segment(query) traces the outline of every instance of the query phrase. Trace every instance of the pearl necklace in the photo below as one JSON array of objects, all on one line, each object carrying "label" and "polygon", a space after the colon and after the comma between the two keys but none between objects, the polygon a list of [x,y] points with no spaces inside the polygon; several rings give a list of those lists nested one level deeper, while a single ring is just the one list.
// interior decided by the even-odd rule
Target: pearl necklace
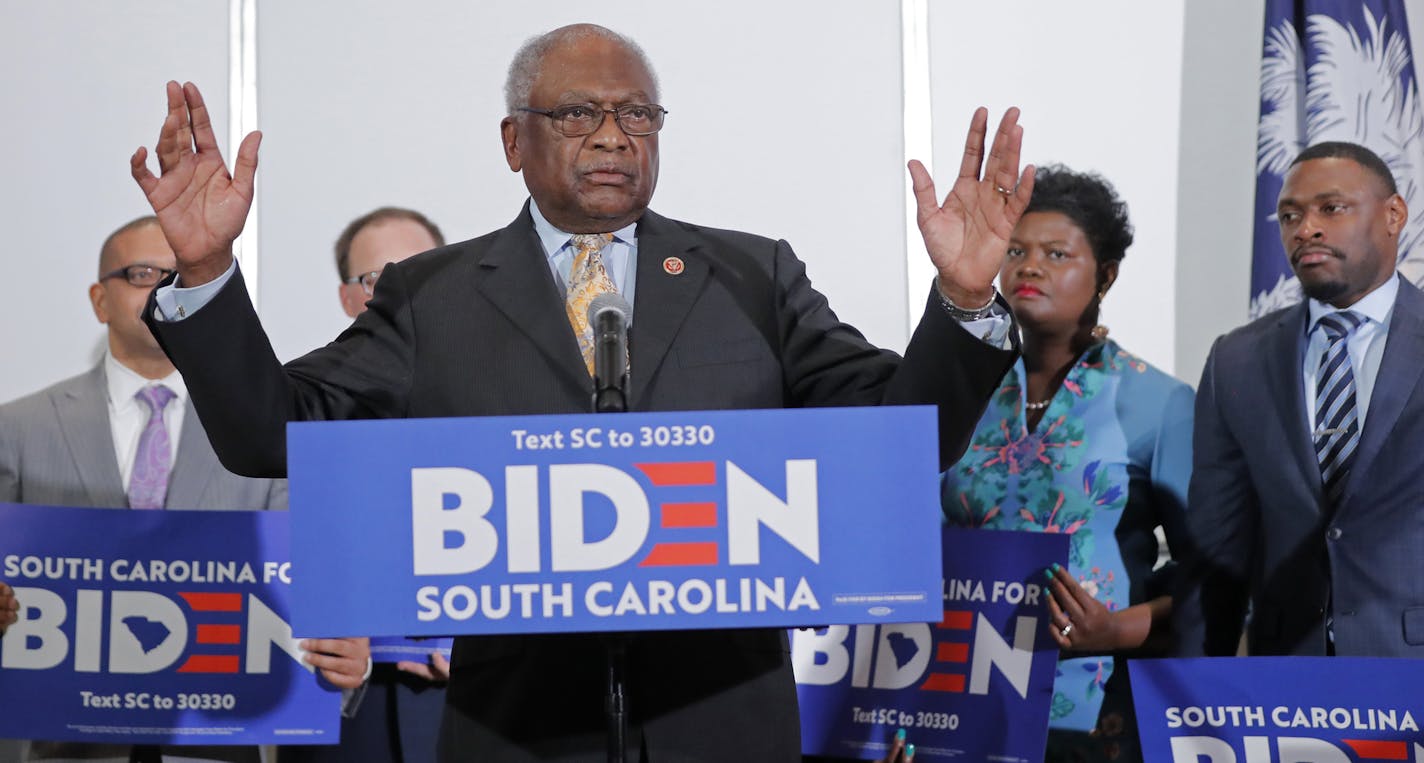
[{"label": "pearl necklace", "polygon": [[1025,407],[1027,411],[1041,411],[1046,409],[1051,403],[1052,399],[1049,399],[1037,402],[1026,402]]}]

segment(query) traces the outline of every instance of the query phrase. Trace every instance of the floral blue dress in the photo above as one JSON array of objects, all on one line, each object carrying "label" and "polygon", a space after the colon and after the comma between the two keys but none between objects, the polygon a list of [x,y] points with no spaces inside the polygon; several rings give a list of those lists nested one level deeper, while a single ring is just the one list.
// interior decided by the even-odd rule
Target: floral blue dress
[{"label": "floral blue dress", "polygon": [[[1001,382],[963,458],[942,475],[942,508],[948,524],[989,529],[1063,533],[1070,536],[1070,573],[1109,610],[1117,610],[1167,592],[1153,571],[1160,552],[1154,528],[1162,525],[1170,544],[1184,535],[1184,509],[1191,464],[1193,393],[1191,388],[1107,341],[1088,348],[1067,375],[1033,432],[1026,429],[1025,370],[1021,359]],[[1127,694],[1125,674],[1113,682],[1114,670],[1126,671],[1108,654],[1059,661],[1049,728],[1088,732],[1098,726],[1107,693]],[[1121,728],[1125,719],[1118,717],[1112,725]]]}]

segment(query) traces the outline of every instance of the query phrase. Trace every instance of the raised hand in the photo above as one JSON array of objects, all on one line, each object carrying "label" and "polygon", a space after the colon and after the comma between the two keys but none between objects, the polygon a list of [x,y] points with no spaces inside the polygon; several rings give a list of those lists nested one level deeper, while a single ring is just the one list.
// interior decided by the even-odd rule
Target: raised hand
[{"label": "raised hand", "polygon": [[1018,172],[1023,128],[1017,124],[1020,110],[1011,107],[1003,116],[986,161],[984,155],[988,113],[982,106],[974,112],[957,179],[941,205],[938,199],[934,183],[925,167],[917,160],[910,161],[909,168],[917,204],[917,221],[930,257],[939,272],[938,285],[942,293],[963,308],[978,308],[992,297],[992,282],[1000,269],[1013,230],[1028,203],[1033,187],[1034,169],[1031,165]]},{"label": "raised hand", "polygon": [[232,245],[242,230],[252,202],[261,133],[248,133],[239,148],[231,175],[218,149],[209,113],[198,88],[190,82],[180,86],[175,80],[167,83],[168,110],[155,151],[161,175],[155,177],[146,164],[147,150],[140,146],[131,158],[131,174],[144,192],[175,255],[182,285],[196,286],[216,278],[228,268],[232,258]]}]

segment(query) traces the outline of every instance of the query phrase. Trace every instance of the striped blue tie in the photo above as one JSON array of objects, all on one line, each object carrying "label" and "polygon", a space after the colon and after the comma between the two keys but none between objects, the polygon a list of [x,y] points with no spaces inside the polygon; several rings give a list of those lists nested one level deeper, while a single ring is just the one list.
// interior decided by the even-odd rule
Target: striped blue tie
[{"label": "striped blue tie", "polygon": [[1363,317],[1350,310],[1326,314],[1318,320],[1317,327],[1324,332],[1328,345],[1321,361],[1316,387],[1315,448],[1321,471],[1324,492],[1330,507],[1335,505],[1350,472],[1352,459],[1360,439],[1355,382],[1347,347],[1348,336],[1365,321]]}]

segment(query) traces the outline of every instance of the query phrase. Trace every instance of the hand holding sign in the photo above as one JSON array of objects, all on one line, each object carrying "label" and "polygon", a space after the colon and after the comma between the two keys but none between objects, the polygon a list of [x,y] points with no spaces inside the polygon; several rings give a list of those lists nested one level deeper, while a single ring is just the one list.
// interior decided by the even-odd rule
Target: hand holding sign
[{"label": "hand holding sign", "polygon": [[450,675],[450,666],[448,661],[439,650],[430,652],[428,663],[423,663],[411,661],[399,661],[396,666],[398,670],[416,675],[434,683],[443,683],[448,682]]},{"label": "hand holding sign", "polygon": [[365,680],[370,663],[370,647],[368,638],[341,638],[337,639],[304,639],[299,646],[307,653],[304,660],[307,664],[319,669],[323,678],[338,688],[351,689],[359,687]]},{"label": "hand holding sign", "polygon": [[19,605],[12,588],[8,584],[0,583],[0,635],[3,635],[6,629],[17,620]]},{"label": "hand holding sign", "polygon": [[913,763],[915,748],[913,744],[907,744],[905,730],[900,728],[895,735],[890,749],[885,757],[881,759],[876,763]]}]

